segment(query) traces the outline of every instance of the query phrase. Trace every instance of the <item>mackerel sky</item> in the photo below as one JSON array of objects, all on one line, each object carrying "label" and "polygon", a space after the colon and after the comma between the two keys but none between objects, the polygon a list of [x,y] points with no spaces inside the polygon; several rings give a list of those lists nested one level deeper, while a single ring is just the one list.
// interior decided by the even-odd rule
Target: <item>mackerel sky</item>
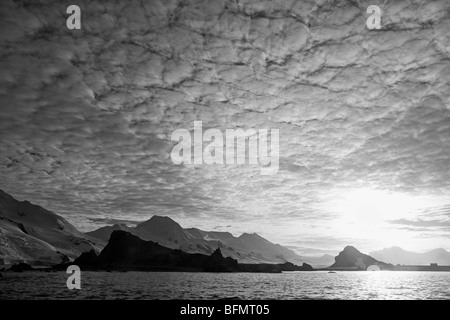
[{"label": "mackerel sky", "polygon": [[[237,235],[243,232],[256,232],[271,241],[295,248],[300,253],[336,252],[350,244],[367,251],[395,245],[419,251],[440,247],[450,249],[450,4],[447,0],[425,1],[329,1],[324,0],[232,1],[88,1],[17,1],[1,0],[0,8],[0,188],[21,200],[29,200],[65,217],[83,232],[121,221],[131,224],[148,219],[155,214],[169,216],[184,226],[227,231]],[[263,176],[255,165],[174,165],[169,154],[176,143],[170,140],[175,129],[193,129],[194,121],[202,121],[204,129],[279,129],[280,153],[278,174]],[[370,31],[366,26],[368,5],[378,5],[382,10],[382,29]],[[68,30],[66,9],[72,3],[81,7],[81,30]]]}]

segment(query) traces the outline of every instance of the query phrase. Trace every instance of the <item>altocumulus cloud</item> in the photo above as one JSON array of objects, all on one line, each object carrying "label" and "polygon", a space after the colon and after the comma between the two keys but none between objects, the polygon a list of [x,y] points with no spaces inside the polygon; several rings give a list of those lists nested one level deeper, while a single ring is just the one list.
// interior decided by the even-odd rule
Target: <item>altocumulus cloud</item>
[{"label": "altocumulus cloud", "polygon": [[[108,220],[142,221],[154,214],[169,215],[183,224],[209,228],[232,224],[234,232],[256,231],[273,240],[295,245],[316,243],[324,246],[358,241],[348,236],[333,242],[331,222],[337,217],[327,205],[343,190],[366,187],[413,195],[448,196],[450,176],[450,18],[449,1],[380,1],[384,13],[382,31],[368,31],[365,23],[368,1],[245,1],[78,1],[82,14],[82,30],[66,30],[66,4],[57,1],[4,1],[0,5],[0,104],[0,176],[2,188],[21,199],[28,199],[66,216],[83,230],[92,229]],[[178,128],[192,128],[192,122],[203,121],[204,128],[272,128],[280,130],[280,170],[276,176],[260,176],[258,168],[246,166],[174,166],[170,159],[171,133]],[[447,237],[449,216],[441,224]]]}]

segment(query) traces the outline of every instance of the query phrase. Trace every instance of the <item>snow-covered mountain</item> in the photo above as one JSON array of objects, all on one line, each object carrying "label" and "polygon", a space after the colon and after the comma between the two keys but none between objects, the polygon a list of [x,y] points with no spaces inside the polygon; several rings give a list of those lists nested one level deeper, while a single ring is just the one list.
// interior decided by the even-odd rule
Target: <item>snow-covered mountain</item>
[{"label": "snow-covered mountain", "polygon": [[106,243],[114,230],[122,230],[132,233],[144,240],[150,240],[168,248],[177,249],[190,253],[201,253],[209,255],[219,247],[224,255],[236,259],[242,263],[278,263],[291,262],[297,264],[303,263],[303,259],[293,251],[282,246],[271,242],[256,234],[249,234],[245,233],[238,237],[227,232],[205,231],[194,228],[184,229],[176,222],[169,217],[154,216],[149,220],[139,224],[135,227],[130,227],[124,224],[109,226],[84,234],[80,232],[64,218],[50,211],[26,201],[19,201],[0,190],[0,261],[25,261],[31,263],[43,263],[47,264],[58,263],[65,259],[78,257],[81,253],[93,249],[98,252]]},{"label": "snow-covered mountain", "polygon": [[66,220],[60,216],[39,206],[33,204],[27,201],[18,201],[6,193],[0,190],[0,259],[7,261],[25,261],[33,263],[59,263],[65,259],[78,257],[81,253],[93,249],[97,251],[102,247],[102,242],[92,238],[80,232]]},{"label": "snow-covered mountain", "polygon": [[370,255],[376,259],[384,261],[388,263],[404,265],[428,265],[432,263],[437,263],[440,265],[450,265],[450,253],[442,248],[436,249],[429,252],[424,253],[420,253],[407,251],[399,247],[393,247],[389,248],[385,248],[381,250],[371,252]]},{"label": "snow-covered mountain", "polygon": [[129,227],[125,225],[117,225],[104,227],[86,234],[104,241],[108,241],[110,234],[115,230],[121,229],[129,232],[139,237],[144,240],[150,240],[158,243],[166,247],[177,249],[190,253],[197,253],[210,254],[219,247],[224,256],[232,257],[242,263],[278,263],[291,262],[295,264],[299,264],[303,263],[303,259],[293,251],[278,244],[275,244],[254,233],[252,234],[245,233],[238,237],[233,236],[232,234],[227,232],[205,231],[195,228],[190,228],[184,229],[176,222],[169,217],[153,216],[152,218],[134,227]]}]

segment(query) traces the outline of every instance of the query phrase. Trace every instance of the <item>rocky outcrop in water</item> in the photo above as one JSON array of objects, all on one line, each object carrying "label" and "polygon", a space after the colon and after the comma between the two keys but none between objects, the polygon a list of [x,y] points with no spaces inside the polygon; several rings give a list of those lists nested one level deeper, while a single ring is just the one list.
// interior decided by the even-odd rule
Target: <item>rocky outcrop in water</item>
[{"label": "rocky outcrop in water", "polygon": [[368,255],[362,253],[353,246],[346,246],[343,251],[339,253],[339,255],[335,257],[335,263],[329,268],[332,269],[355,270],[367,270],[368,267],[372,265],[376,265],[382,269],[387,269],[393,266],[380,261],[379,261]]}]

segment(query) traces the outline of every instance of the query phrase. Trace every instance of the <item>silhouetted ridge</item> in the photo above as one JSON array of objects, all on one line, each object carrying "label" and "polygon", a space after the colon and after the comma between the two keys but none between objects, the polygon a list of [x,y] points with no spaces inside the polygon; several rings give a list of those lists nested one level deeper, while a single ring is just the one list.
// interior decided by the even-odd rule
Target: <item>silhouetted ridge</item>
[{"label": "silhouetted ridge", "polygon": [[210,256],[199,254],[191,254],[176,250],[164,247],[155,242],[149,241],[145,241],[127,231],[117,230],[112,232],[110,239],[108,243],[98,256],[93,252],[83,254],[74,262],[86,269],[114,269],[141,270],[196,271],[227,272],[238,271],[238,265],[236,260],[229,258],[223,258],[219,248]]},{"label": "silhouetted ridge", "polygon": [[[236,260],[229,257],[224,257],[220,248],[216,248],[211,255],[205,255],[196,253],[192,254],[186,253],[180,250],[164,247],[153,241],[146,241],[128,232],[120,230],[115,230],[112,233],[108,243],[98,256],[92,251],[84,253],[73,262],[78,265],[84,270],[132,270],[155,271],[195,271],[218,272],[235,272],[239,271],[254,272],[274,272],[304,270],[312,270],[311,266],[305,264],[301,267],[295,265],[291,263],[279,264],[258,264],[240,265]],[[59,268],[64,268],[67,264],[56,267]]]}]

